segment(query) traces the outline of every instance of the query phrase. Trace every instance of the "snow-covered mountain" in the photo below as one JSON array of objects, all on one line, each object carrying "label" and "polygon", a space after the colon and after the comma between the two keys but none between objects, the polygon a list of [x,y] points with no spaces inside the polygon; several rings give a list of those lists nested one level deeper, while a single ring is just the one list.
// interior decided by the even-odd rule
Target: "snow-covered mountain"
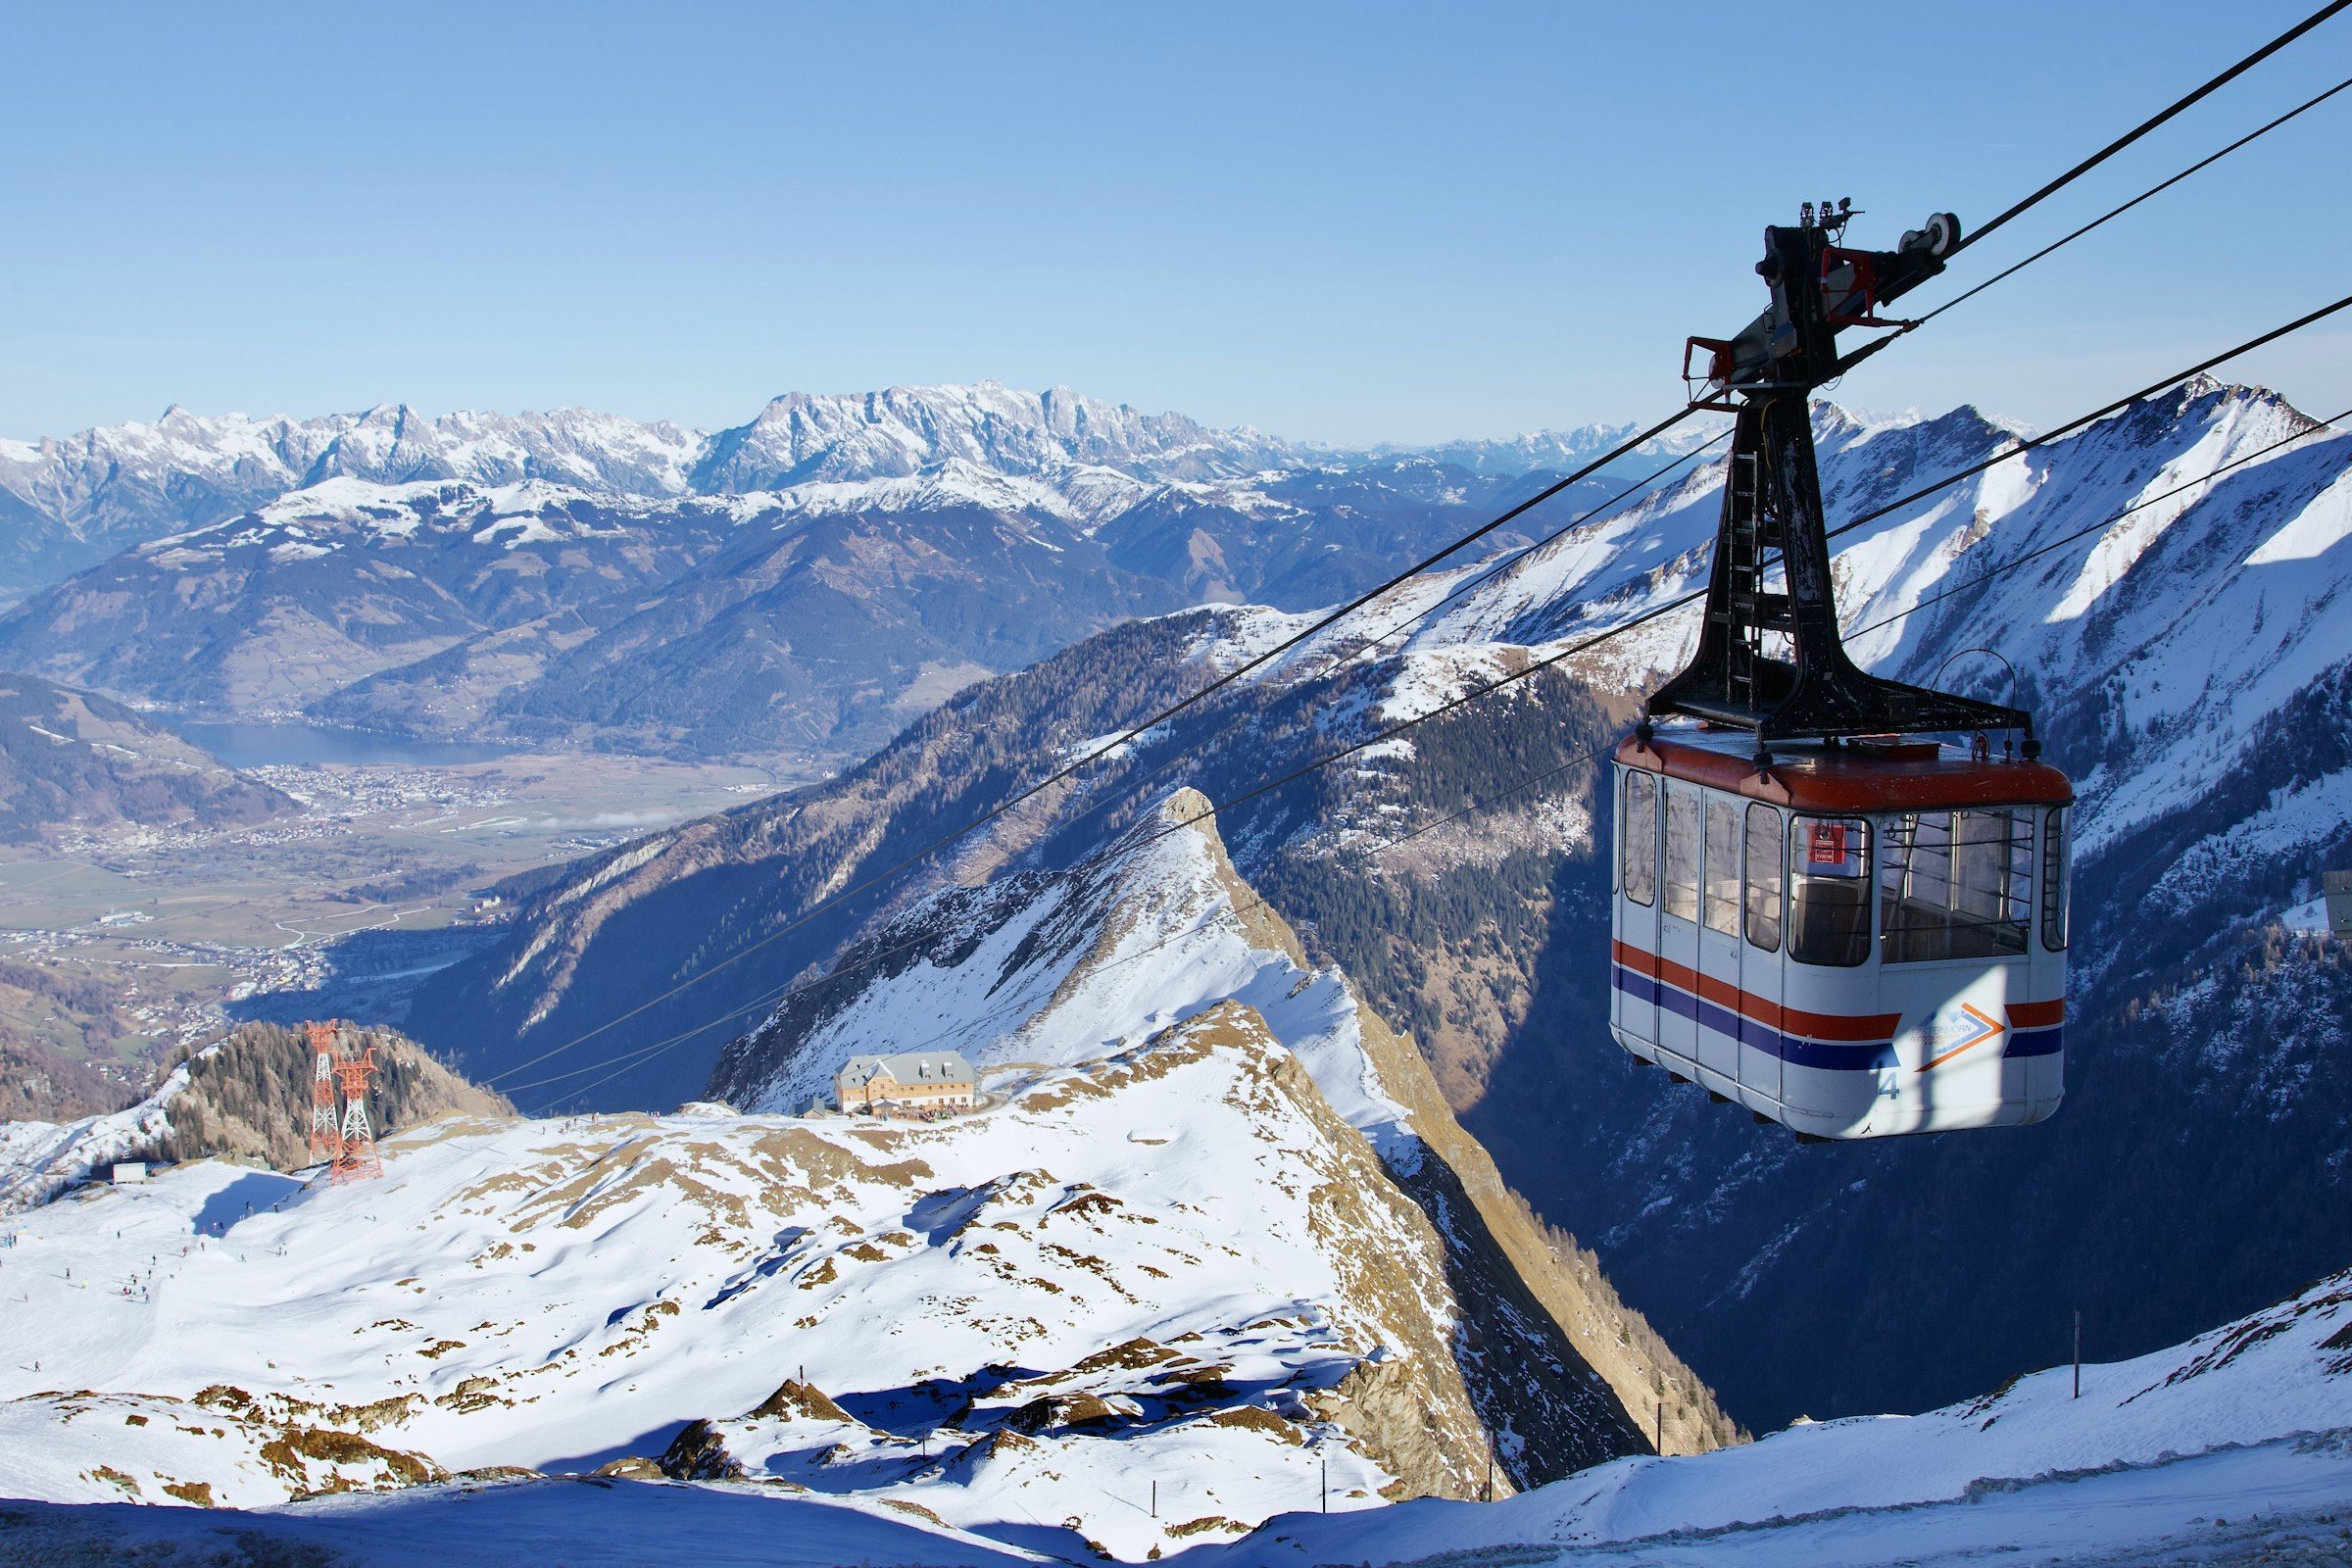
[{"label": "snow-covered mountain", "polygon": [[[1028,1545],[1099,1544],[1125,1559],[1229,1538],[1326,1493],[1340,1510],[1414,1495],[1470,1496],[1647,1446],[1539,1297],[1574,1294],[1555,1264],[1523,1280],[1446,1161],[1449,1137],[1389,1095],[1379,1054],[1333,976],[1301,976],[1319,997],[1295,1010],[1289,1042],[1249,1002],[1228,996],[1142,1038],[1102,1043],[1071,1063],[993,1061],[984,1109],[934,1125],[687,1106],[675,1115],[524,1120],[457,1116],[384,1140],[384,1180],[339,1186],[207,1160],[180,1165],[141,1188],[93,1189],[7,1221],[12,1326],[38,1354],[0,1368],[0,1441],[11,1496],[261,1506],[308,1494],[529,1467],[751,1480]],[[1194,836],[1132,866],[1134,876],[1231,877],[1211,840]],[[133,1118],[92,1125],[80,1143],[118,1145],[178,1115],[188,1085],[177,1080]],[[1627,1323],[1585,1295],[1586,1334],[1630,1371]],[[1155,1508],[1133,1494],[1155,1477]]]},{"label": "snow-covered mountain", "polygon": [[488,489],[536,481],[595,496],[651,499],[775,489],[808,481],[901,477],[955,462],[1002,474],[1032,476],[1091,466],[1156,480],[1212,478],[1299,466],[1307,451],[1247,429],[1213,430],[1176,414],[1149,415],[1057,388],[1038,395],[984,382],[967,386],[899,387],[861,395],[782,395],[744,425],[709,432],[577,409],[514,415],[468,411],[427,417],[403,405],[312,418],[198,416],[174,405],[156,420],[90,429],[70,437],[0,442],[0,604],[144,541],[228,519],[336,478],[396,486],[423,480],[460,480]]},{"label": "snow-covered mountain", "polygon": [[1278,1565],[1343,1562],[1682,1563],[1955,1564],[2000,1555],[2086,1564],[2343,1560],[2345,1503],[2352,1498],[2352,1273],[2337,1273],[2275,1306],[2139,1358],[2082,1367],[2040,1370],[1983,1396],[1914,1417],[1873,1416],[1794,1425],[1753,1445],[1687,1458],[1622,1460],[1490,1507],[1425,1501],[1375,1515],[1287,1520],[1212,1559],[1221,1564]]},{"label": "snow-covered mountain", "polygon": [[[1505,475],[1546,470],[1564,473],[1601,457],[1639,433],[1640,425],[1593,422],[1566,429],[1544,429],[1501,438],[1458,439],[1419,448],[1386,447],[1378,450],[1417,454],[1477,473]],[[1661,457],[1679,456],[1706,444],[1721,432],[1727,421],[1699,418],[1642,442],[1611,467],[1650,467]]]},{"label": "snow-covered mountain", "polygon": [[906,475],[956,460],[1004,474],[1037,475],[1072,466],[1107,467],[1152,479],[1195,479],[1243,474],[1298,464],[1301,450],[1250,429],[1213,430],[1178,414],[1148,415],[1057,388],[1037,395],[985,381],[968,386],[902,387],[856,396],[786,395],[772,400],[752,421],[709,437],[691,471],[695,488],[714,492],[777,489],[810,480],[846,480]]},{"label": "snow-covered mountain", "polygon": [[[812,772],[857,758],[961,684],[1027,663],[1118,619],[1208,600],[1254,598],[1303,606],[1359,590],[1511,498],[1526,481],[1479,479],[1421,459],[1217,479],[1147,479],[1111,466],[1007,455],[1002,444],[875,478],[805,478],[780,490],[663,497],[596,491],[544,480],[326,478],[225,519],[132,546],[0,615],[0,662],[186,712],[244,719],[292,715],[417,737],[776,758]],[[860,442],[904,455],[909,424],[857,423],[808,460],[820,472]],[[867,452],[858,463],[891,468],[888,453]]]},{"label": "snow-covered mountain", "polygon": [[[2321,431],[2268,392],[2200,382],[2008,462],[1839,538],[1839,584],[1860,654],[1898,674],[2032,703],[2053,753],[2082,783],[2068,1115],[2035,1134],[1801,1152],[1632,1072],[1601,1030],[1606,809],[1590,760],[1623,724],[1633,697],[1681,659],[1691,622],[1670,617],[1350,760],[1237,806],[1220,823],[1241,870],[1426,1054],[1449,1101],[1544,1217],[1596,1243],[1612,1272],[1748,1418],[1932,1403],[2014,1370],[2026,1336],[2087,1300],[2096,1345],[2141,1349],[2256,1303],[2352,1253],[2341,1152],[2352,1117],[2340,1054],[2352,1033],[2337,949],[2271,941],[2260,921],[2310,897],[2317,871],[2352,852],[2352,746],[2344,613],[2352,441]],[[762,1000],[947,884],[1071,864],[1179,783],[1230,800],[1342,744],[1652,607],[1701,581],[1721,472],[1711,468],[1481,583],[1470,570],[1431,578],[1364,623],[1375,631],[1433,607],[1402,642],[1337,635],[1289,656],[1004,821],[956,865],[780,933],[810,899],[870,874],[1300,621],[1270,610],[1199,612],[1121,627],[1022,673],[964,692],[842,778],[586,861],[528,907],[509,947],[436,980],[413,1021],[494,1073],[512,1033],[515,1059],[592,1027],[615,1056],[679,1033],[683,1044],[619,1071],[589,1102],[692,1094],[723,1038],[762,1016]],[[2000,451],[2012,432],[1967,410],[1933,419],[1863,420],[1824,407],[1817,421],[1833,523]],[[1889,1324],[1929,1311],[1953,1325],[1927,1348],[1897,1334],[1754,1354],[1754,1324],[1865,1308]],[[613,1013],[758,944],[760,954],[617,1024]],[[1948,1240],[1890,1268],[1869,1237],[1932,1231]],[[2101,1265],[2079,1245],[2090,1230],[2134,1263]],[[2265,1220],[2274,1192],[2306,1193],[2283,1225]]]},{"label": "snow-covered mountain", "polygon": [[194,415],[174,405],[155,421],[90,429],[70,438],[0,442],[0,518],[10,524],[0,551],[0,596],[11,597],[148,539],[235,516],[295,491],[341,477],[395,484],[431,479],[463,479],[490,486],[540,480],[595,493],[657,496],[680,494],[705,439],[701,433],[581,410],[515,416],[464,412],[427,419],[402,405],[309,419]]},{"label": "snow-covered mountain", "polygon": [[[92,1181],[105,1181],[115,1161],[182,1160],[218,1155],[288,1169],[304,1164],[309,1149],[310,1082],[314,1059],[307,1036],[281,1025],[249,1022],[172,1064],[144,1098],[121,1110],[60,1122],[25,1119],[0,1122],[0,1219],[28,1210]],[[466,1083],[396,1031],[356,1029],[344,1038],[347,1054],[368,1050],[377,1063],[370,1094],[372,1122],[379,1131],[394,1131],[452,1112],[492,1115],[513,1110],[506,1100]]]}]

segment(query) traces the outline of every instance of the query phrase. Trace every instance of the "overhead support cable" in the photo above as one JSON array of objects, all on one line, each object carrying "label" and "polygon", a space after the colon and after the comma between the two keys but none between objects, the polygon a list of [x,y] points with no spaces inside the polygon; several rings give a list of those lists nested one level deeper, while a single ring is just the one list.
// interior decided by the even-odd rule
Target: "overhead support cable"
[{"label": "overhead support cable", "polygon": [[2352,5],[2352,0],[2333,0],[2306,19],[2103,147],[1962,238],[1951,255],[1981,240],[2078,178]]},{"label": "overhead support cable", "polygon": [[2352,78],[2346,78],[2243,135],[2192,165],[2035,251],[1922,316],[1907,329],[1916,329],[2068,244],[2080,238],[2340,93],[2352,86]]}]

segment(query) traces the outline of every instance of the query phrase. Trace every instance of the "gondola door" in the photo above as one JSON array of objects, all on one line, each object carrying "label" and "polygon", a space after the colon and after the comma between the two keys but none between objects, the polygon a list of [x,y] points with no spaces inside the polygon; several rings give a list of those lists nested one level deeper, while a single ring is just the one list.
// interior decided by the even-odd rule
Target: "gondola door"
[{"label": "gondola door", "polygon": [[1660,961],[1658,1039],[1662,1047],[1690,1064],[1698,1061],[1699,892],[1702,792],[1695,786],[1669,777],[1665,782],[1664,843],[1662,874],[1660,881],[1658,935]]},{"label": "gondola door", "polygon": [[1698,1008],[1698,1060],[1714,1077],[1702,1080],[1710,1090],[1732,1097],[1740,1083],[1741,883],[1741,802],[1735,796],[1710,792],[1702,797],[1701,918],[1697,935],[1700,1004]]},{"label": "gondola door", "polygon": [[1786,854],[1782,813],[1770,805],[1750,802],[1744,808],[1742,942],[1740,1083],[1752,1106],[1760,1099],[1777,1107],[1783,1100],[1781,1015],[1783,993],[1782,961]]},{"label": "gondola door", "polygon": [[1612,989],[1619,1040],[1640,1042],[1644,1055],[1653,1055],[1658,1036],[1658,895],[1661,810],[1658,775],[1645,770],[1620,767],[1620,852],[1614,959],[1620,970]]}]

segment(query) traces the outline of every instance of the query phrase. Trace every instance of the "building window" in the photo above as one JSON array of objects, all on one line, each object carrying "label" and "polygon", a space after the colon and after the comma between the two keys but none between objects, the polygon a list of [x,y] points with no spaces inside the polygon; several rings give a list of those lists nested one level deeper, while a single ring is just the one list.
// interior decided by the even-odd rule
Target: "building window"
[{"label": "building window", "polygon": [[2071,868],[2065,808],[2052,808],[2045,812],[2042,865],[2042,942],[2045,949],[2055,952],[2066,950],[2068,939],[2068,891]]},{"label": "building window", "polygon": [[1735,937],[1739,934],[1741,873],[1739,808],[1728,800],[1708,800],[1705,810],[1704,922],[1709,930]]},{"label": "building window", "polygon": [[1681,919],[1695,920],[1698,914],[1699,814],[1696,795],[1678,789],[1668,789],[1666,803],[1664,913]]},{"label": "building window", "polygon": [[1622,819],[1622,887],[1627,900],[1646,907],[1654,904],[1657,869],[1657,778],[1648,772],[1636,770],[1625,773],[1625,790]]},{"label": "building window", "polygon": [[1745,835],[1745,931],[1747,942],[1769,953],[1779,950],[1781,939],[1783,878],[1782,826],[1779,811],[1768,806],[1752,803],[1746,808]]},{"label": "building window", "polygon": [[2034,885],[2032,814],[2022,809],[1907,812],[1886,821],[1880,872],[1882,958],[1888,963],[2019,956],[2025,952]]},{"label": "building window", "polygon": [[1788,842],[1789,956],[1800,963],[1853,967],[1868,957],[1871,921],[1869,891],[1870,828],[1862,818],[1794,816]]}]

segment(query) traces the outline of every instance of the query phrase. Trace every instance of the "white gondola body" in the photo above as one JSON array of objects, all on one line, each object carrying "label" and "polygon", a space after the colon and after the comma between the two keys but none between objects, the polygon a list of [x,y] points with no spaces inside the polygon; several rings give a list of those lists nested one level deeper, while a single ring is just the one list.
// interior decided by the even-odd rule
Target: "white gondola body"
[{"label": "white gondola body", "polygon": [[1752,735],[1672,724],[1620,746],[1615,764],[1611,1033],[1628,1052],[1805,1135],[1845,1139],[2030,1124],[2052,1115],[2063,1099],[2068,781],[2054,767],[1930,745],[1778,748],[1770,769],[1755,769]]}]

